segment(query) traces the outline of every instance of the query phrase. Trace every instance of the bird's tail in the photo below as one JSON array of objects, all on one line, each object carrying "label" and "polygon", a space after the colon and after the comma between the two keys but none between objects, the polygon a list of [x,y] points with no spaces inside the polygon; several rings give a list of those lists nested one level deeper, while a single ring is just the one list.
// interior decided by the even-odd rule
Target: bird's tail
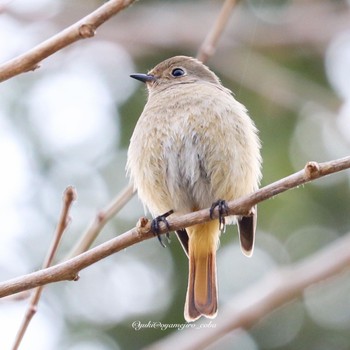
[{"label": "bird's tail", "polygon": [[213,318],[217,315],[217,284],[216,261],[216,252],[220,234],[218,222],[215,220],[202,224],[194,225],[186,229],[189,236],[189,271],[188,286],[185,307],[184,315],[187,322],[192,322],[202,316]]}]

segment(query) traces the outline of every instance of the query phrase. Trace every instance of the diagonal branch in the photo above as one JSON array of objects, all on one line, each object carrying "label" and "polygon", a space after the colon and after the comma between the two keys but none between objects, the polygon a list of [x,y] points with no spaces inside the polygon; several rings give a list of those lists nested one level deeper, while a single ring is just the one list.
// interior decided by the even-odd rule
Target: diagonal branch
[{"label": "diagonal branch", "polygon": [[136,0],[110,0],[93,12],[74,24],[52,37],[33,48],[27,52],[1,65],[0,66],[0,82],[4,81],[25,72],[37,69],[41,61],[65,47],[79,40],[92,37],[95,35],[97,28],[113,16],[134,2]]},{"label": "diagonal branch", "polygon": [[[125,248],[142,241],[153,237],[149,221],[143,217],[136,227],[119,236],[67,261],[46,269],[0,283],[0,297],[9,295],[50,283],[66,280],[77,280],[79,271]],[[261,189],[250,195],[228,203],[228,215],[244,215],[248,214],[252,206],[286,191],[324,176],[350,168],[350,156],[322,163],[311,162],[307,163],[304,169],[287,177],[277,181]],[[176,230],[196,224],[206,222],[210,220],[209,209],[205,209],[178,217],[170,218],[168,221],[170,231]],[[160,224],[160,233],[166,233],[167,229],[166,224]],[[214,213],[214,217],[218,217],[217,209]]]},{"label": "diagonal branch", "polygon": [[101,210],[96,216],[93,221],[82,235],[78,242],[69,253],[66,259],[76,256],[84,252],[89,249],[92,244],[108,221],[116,215],[133,196],[135,192],[132,185],[128,185],[115,197],[107,207]]},{"label": "diagonal branch", "polygon": [[228,22],[231,13],[233,9],[236,4],[237,0],[225,0],[220,12],[213,26],[207,35],[199,50],[197,54],[197,59],[205,63],[207,62],[210,57],[214,55],[219,39]]},{"label": "diagonal branch", "polygon": [[[59,244],[64,233],[70,221],[69,214],[70,209],[73,203],[76,199],[76,190],[72,187],[67,187],[64,193],[63,198],[63,206],[54,236],[52,244],[47,256],[43,264],[43,269],[51,266],[54,257],[57,251]],[[26,313],[16,337],[14,345],[12,349],[14,350],[18,349],[20,344],[27,329],[31,320],[36,312],[37,308],[44,286],[45,285],[41,285],[34,290]]]}]

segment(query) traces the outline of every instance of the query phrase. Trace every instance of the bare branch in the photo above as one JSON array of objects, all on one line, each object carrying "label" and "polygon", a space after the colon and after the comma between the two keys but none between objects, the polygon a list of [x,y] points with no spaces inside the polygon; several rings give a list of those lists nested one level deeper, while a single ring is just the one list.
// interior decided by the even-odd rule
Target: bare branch
[{"label": "bare branch", "polygon": [[79,21],[25,53],[1,65],[0,66],[0,82],[11,78],[21,73],[37,69],[41,61],[46,58],[65,47],[79,40],[92,37],[95,35],[97,28],[113,16],[134,2],[136,0],[110,0],[104,4],[99,8]]},{"label": "bare branch", "polygon": [[197,58],[204,63],[207,62],[210,57],[214,54],[220,37],[227,24],[228,20],[233,9],[236,4],[236,0],[225,0],[219,15],[217,18],[215,23],[202,44],[197,54]]},{"label": "bare branch", "polygon": [[[247,329],[251,327],[264,316],[286,303],[300,296],[304,289],[315,283],[320,282],[342,272],[342,271],[350,266],[350,233],[349,233],[325,248],[300,262],[287,267],[280,268],[272,272],[249,288],[244,290],[233,298],[230,302],[222,307],[222,312],[215,320],[216,327],[210,328],[206,328],[206,332],[198,332],[198,330],[188,329],[178,332],[173,333],[169,336],[151,345],[147,350],[163,350],[177,348],[184,350],[192,350],[203,349],[221,338],[226,334],[240,328]],[[193,331],[196,333],[194,337]]]},{"label": "bare branch", "polygon": [[132,197],[135,193],[135,191],[131,185],[127,185],[115,198],[107,207],[99,212],[96,216],[94,220],[82,236],[77,244],[67,256],[66,260],[82,253],[89,249],[92,244],[108,221],[117,214]]},{"label": "bare branch", "polygon": [[[53,241],[46,258],[43,264],[43,269],[51,266],[54,257],[57,251],[58,246],[64,232],[68,225],[70,220],[69,216],[69,212],[73,202],[76,200],[76,190],[72,187],[68,187],[65,191],[63,197],[63,205],[57,227],[55,232]],[[14,345],[12,349],[17,350],[19,347],[25,333],[27,329],[32,318],[36,312],[37,308],[44,286],[43,285],[37,288],[36,288],[32,295],[27,311],[24,317],[20,328],[16,336]]]},{"label": "bare branch", "polygon": [[[136,227],[115,238],[96,247],[76,257],[52,267],[7,281],[0,284],[0,297],[5,296],[46,284],[66,280],[77,280],[79,271],[89,266],[106,257],[134,244],[153,237],[150,223],[146,218],[141,219]],[[228,215],[245,215],[249,213],[250,208],[256,204],[286,191],[290,189],[314,180],[318,178],[350,168],[350,156],[322,163],[311,162],[307,163],[304,169],[296,173],[275,182],[261,189],[250,195],[228,203]],[[170,231],[176,230],[193,225],[206,222],[210,220],[209,209],[205,209],[178,217],[171,218],[168,220]],[[167,228],[165,224],[161,224],[160,229],[160,233],[167,233]],[[217,211],[214,211],[214,217],[218,217]]]}]

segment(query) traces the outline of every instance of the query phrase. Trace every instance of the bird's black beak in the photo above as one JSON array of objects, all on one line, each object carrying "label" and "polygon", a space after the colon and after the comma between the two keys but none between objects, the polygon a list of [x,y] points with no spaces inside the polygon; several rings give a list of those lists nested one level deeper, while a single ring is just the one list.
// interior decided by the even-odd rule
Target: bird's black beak
[{"label": "bird's black beak", "polygon": [[148,82],[154,81],[156,79],[155,76],[148,74],[136,73],[138,74],[131,74],[130,77],[131,77],[145,83]]}]

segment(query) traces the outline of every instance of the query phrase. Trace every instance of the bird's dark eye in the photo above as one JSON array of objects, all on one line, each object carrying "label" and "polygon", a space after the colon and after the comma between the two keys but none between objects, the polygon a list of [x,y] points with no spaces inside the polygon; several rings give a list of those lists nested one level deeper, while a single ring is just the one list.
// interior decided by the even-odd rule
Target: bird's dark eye
[{"label": "bird's dark eye", "polygon": [[171,75],[172,73],[172,76],[176,77],[183,76],[185,73],[183,69],[179,68],[175,68],[174,70],[173,68]]}]

